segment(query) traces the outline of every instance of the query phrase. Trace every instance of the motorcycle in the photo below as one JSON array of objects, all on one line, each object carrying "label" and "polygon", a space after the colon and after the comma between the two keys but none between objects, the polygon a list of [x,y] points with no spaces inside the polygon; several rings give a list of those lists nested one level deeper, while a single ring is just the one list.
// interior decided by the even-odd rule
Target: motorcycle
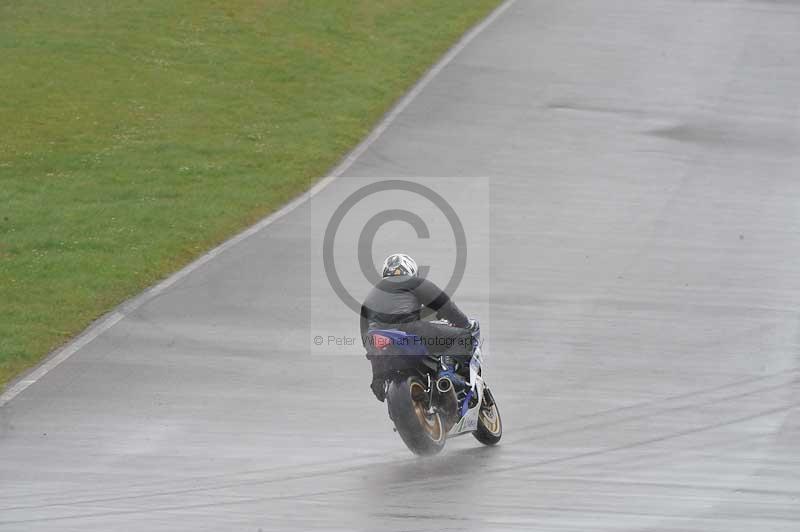
[{"label": "motorcycle", "polygon": [[[443,449],[448,438],[470,433],[482,444],[495,445],[500,441],[502,434],[502,423],[496,401],[482,376],[482,361],[480,343],[480,330],[478,325],[472,334],[472,353],[470,357],[432,355],[419,337],[396,329],[373,329],[367,332],[367,358],[381,365],[386,379],[384,388],[389,416],[407,447],[416,455],[435,455]],[[464,358],[468,358],[468,381],[464,375],[467,363]]]}]

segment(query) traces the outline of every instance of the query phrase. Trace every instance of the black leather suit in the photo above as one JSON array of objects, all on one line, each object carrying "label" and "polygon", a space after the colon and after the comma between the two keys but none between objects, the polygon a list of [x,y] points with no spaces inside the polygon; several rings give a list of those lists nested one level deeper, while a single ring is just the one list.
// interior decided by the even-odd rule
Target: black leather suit
[{"label": "black leather suit", "polygon": [[[471,353],[471,337],[468,318],[455,304],[446,293],[432,282],[424,278],[403,276],[385,277],[370,291],[361,308],[361,336],[365,342],[368,329],[391,328],[401,330],[419,336],[431,353],[455,355],[467,355]],[[448,320],[453,326],[435,323],[422,319],[422,312],[425,307],[436,312],[437,318]]]}]

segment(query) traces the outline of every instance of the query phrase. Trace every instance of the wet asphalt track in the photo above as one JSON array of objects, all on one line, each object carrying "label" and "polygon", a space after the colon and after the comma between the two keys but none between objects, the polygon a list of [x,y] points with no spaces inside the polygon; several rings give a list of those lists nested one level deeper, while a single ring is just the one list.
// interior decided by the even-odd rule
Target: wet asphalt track
[{"label": "wet asphalt track", "polygon": [[[306,205],[221,255],[121,321],[0,410],[0,531],[453,530],[797,531],[800,527],[800,404],[798,364],[800,293],[800,4],[789,1],[517,1],[449,64],[349,170],[347,176],[491,176],[489,197],[488,282],[464,283],[457,298],[470,313],[482,302],[490,307],[491,355],[486,372],[500,403],[507,432],[499,448],[482,448],[470,437],[451,441],[444,455],[426,461],[411,458],[367,388],[368,369],[362,357],[313,353],[311,339],[319,280],[311,274],[313,218]],[[325,308],[330,328],[355,334],[355,317],[335,305]],[[324,190],[316,200],[332,203],[363,182],[343,177]],[[447,200],[460,204],[488,201],[470,189],[452,186]],[[453,249],[438,247],[425,258],[432,265],[450,260]]]}]

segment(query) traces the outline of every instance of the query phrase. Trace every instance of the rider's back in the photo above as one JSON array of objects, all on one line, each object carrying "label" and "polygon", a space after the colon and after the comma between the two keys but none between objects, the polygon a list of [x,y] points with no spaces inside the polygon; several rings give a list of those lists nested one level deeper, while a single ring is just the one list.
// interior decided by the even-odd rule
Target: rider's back
[{"label": "rider's back", "polygon": [[381,279],[369,293],[362,306],[362,337],[370,324],[399,324],[412,322],[420,319],[422,307],[426,307],[436,311],[439,316],[445,318],[458,327],[468,327],[469,323],[467,318],[451,301],[447,294],[432,282],[425,278],[404,276],[395,276]]}]

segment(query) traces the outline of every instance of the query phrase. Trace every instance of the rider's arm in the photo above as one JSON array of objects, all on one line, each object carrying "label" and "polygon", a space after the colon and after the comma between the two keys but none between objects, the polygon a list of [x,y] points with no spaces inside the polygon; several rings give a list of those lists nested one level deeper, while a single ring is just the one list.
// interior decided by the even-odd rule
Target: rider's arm
[{"label": "rider's arm", "polygon": [[427,307],[437,312],[437,317],[447,319],[452,325],[462,328],[470,328],[469,319],[456,305],[445,292],[432,282],[423,278],[414,291],[421,303]]}]

